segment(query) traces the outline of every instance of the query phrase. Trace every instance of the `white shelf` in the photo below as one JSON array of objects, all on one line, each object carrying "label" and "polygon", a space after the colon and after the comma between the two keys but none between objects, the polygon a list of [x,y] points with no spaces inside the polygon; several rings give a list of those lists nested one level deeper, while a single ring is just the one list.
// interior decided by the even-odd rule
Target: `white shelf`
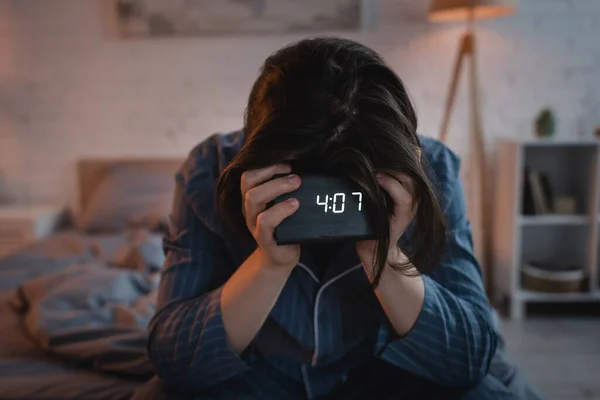
[{"label": "white shelf", "polygon": [[528,147],[596,147],[600,145],[600,141],[585,139],[585,140],[553,138],[528,138],[524,139],[520,139],[516,140],[511,139],[498,141],[501,143],[513,144],[515,143],[521,146]]},{"label": "white shelf", "polygon": [[[491,269],[493,274],[493,297],[497,304],[506,304],[503,300],[509,300],[511,318],[520,319],[525,317],[526,304],[535,302],[546,303],[569,303],[600,302],[599,244],[600,232],[600,141],[559,140],[549,139],[545,140],[503,140],[497,147],[495,175],[494,210],[492,240],[493,265]],[[586,276],[584,292],[572,293],[547,293],[524,290],[521,281],[521,266],[531,260],[553,261],[581,266]],[[524,185],[525,172],[529,169],[544,175],[547,179],[553,195],[573,196],[579,215],[554,214],[523,215]]]},{"label": "white shelf", "polygon": [[[519,217],[519,223],[524,226],[537,226],[560,225],[585,225],[590,223],[590,218],[586,215],[571,215],[549,214],[543,215],[523,215]],[[599,223],[600,221],[600,215],[599,218]]]},{"label": "white shelf", "polygon": [[600,302],[600,292],[584,292],[562,293],[551,293],[530,291],[521,289],[517,295],[521,301],[543,303],[554,303],[558,302],[565,303],[590,302]]}]

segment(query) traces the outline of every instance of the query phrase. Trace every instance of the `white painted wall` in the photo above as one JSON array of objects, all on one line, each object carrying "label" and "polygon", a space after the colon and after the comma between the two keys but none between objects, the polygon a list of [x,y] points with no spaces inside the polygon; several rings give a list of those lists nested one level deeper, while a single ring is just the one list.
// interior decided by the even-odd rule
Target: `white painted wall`
[{"label": "white painted wall", "polygon": [[[247,94],[261,63],[268,54],[298,37],[292,36],[266,37],[121,40],[113,36],[107,24],[106,1],[90,0],[0,0],[0,196],[25,201],[53,200],[72,203],[75,198],[75,160],[85,157],[147,156],[184,156],[191,147],[211,133],[240,128]],[[559,117],[558,134],[563,137],[576,136],[600,123],[600,0],[522,0],[516,17],[479,23],[479,45],[485,128],[490,150],[496,137],[528,137],[532,131],[532,121],[542,106],[551,105]],[[425,21],[426,0],[382,0],[381,27],[376,32],[351,35],[381,52],[409,87],[419,112],[422,134],[437,136],[451,68],[462,25],[432,25]],[[467,123],[463,86],[453,120],[450,145],[464,155]]]}]

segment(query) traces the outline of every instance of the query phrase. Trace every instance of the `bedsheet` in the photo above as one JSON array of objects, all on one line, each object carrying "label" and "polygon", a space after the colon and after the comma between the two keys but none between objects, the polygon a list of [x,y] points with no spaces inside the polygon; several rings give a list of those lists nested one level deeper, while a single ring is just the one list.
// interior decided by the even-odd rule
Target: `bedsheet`
[{"label": "bedsheet", "polygon": [[157,272],[163,260],[160,235],[142,231],[136,231],[113,235],[100,235],[88,236],[73,232],[60,233],[10,256],[0,259],[0,398],[23,399],[126,399],[153,374],[146,350],[147,326],[153,313],[158,279]]}]

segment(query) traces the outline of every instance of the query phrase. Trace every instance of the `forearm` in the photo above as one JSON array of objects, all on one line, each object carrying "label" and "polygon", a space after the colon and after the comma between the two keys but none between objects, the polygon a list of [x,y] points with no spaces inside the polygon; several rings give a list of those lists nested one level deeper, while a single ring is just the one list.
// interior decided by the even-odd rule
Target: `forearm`
[{"label": "forearm", "polygon": [[239,354],[243,352],[256,335],[266,319],[280,294],[294,266],[286,267],[274,267],[269,265],[261,251],[257,250],[250,256],[230,278],[223,287],[221,295],[221,310],[224,326],[227,333],[228,342],[232,350]]},{"label": "forearm", "polygon": [[[378,286],[375,291],[377,297],[384,311],[395,331],[401,337],[405,336],[415,324],[422,310],[425,295],[423,279],[420,275],[412,276],[408,276],[387,266],[384,272]],[[414,267],[412,273],[417,271]]]},{"label": "forearm", "polygon": [[[259,253],[255,252],[245,261],[223,286],[201,296],[173,302],[164,306],[155,316],[150,326],[149,352],[158,374],[168,384],[183,390],[200,390],[226,380],[247,368],[247,358],[241,356],[244,350],[255,336],[272,308],[293,267],[273,269],[266,265]],[[168,287],[175,284],[183,285],[182,280],[191,266],[187,264],[175,265],[167,271],[172,272],[179,270],[177,274],[166,273],[161,283]]]},{"label": "forearm", "polygon": [[[395,310],[406,306],[398,302],[384,308],[391,310],[386,312],[392,326],[401,337],[391,341],[382,356],[389,361],[416,374],[439,384],[451,386],[470,386],[477,383],[487,372],[496,347],[496,338],[488,317],[488,313],[480,307],[453,294],[426,275],[422,279],[424,290],[424,297],[422,301],[422,308],[416,320],[412,321],[412,314],[408,317]],[[410,291],[410,285],[398,285],[399,291],[405,290]],[[402,322],[402,330],[412,323],[407,333],[395,327]],[[412,301],[403,297],[407,308],[411,308]],[[386,294],[386,301],[390,301],[392,294]],[[403,301],[398,296],[395,301]],[[386,289],[381,293],[389,293]]]},{"label": "forearm", "polygon": [[247,361],[230,349],[222,320],[220,302],[222,287],[201,296],[173,302],[160,309],[150,324],[148,348],[150,357],[158,374],[166,385],[176,387],[182,391],[195,391],[204,389],[233,377],[247,368]]}]

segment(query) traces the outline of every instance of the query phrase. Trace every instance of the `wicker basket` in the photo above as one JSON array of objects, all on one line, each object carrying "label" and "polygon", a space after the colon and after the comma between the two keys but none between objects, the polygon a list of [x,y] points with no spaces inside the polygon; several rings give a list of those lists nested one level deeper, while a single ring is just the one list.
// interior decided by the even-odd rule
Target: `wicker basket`
[{"label": "wicker basket", "polygon": [[541,292],[562,293],[578,292],[582,291],[585,279],[585,275],[581,269],[574,268],[562,270],[553,270],[541,269],[531,263],[524,265],[521,273],[522,285],[524,289]]}]

